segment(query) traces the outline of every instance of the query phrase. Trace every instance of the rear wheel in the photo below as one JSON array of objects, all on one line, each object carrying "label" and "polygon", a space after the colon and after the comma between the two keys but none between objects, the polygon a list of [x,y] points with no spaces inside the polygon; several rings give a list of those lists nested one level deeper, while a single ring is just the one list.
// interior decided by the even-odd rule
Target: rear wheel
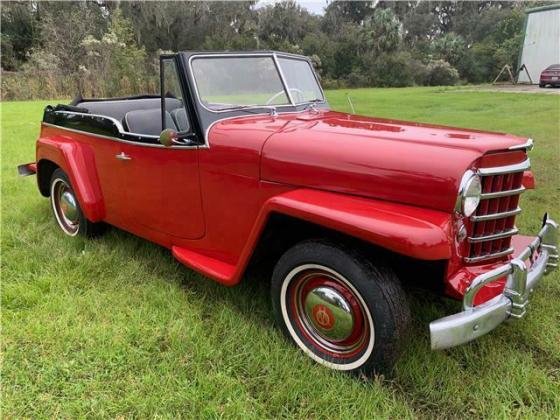
[{"label": "rear wheel", "polygon": [[547,84],[540,83],[539,86],[540,88],[544,88],[546,85]]},{"label": "rear wheel", "polygon": [[57,223],[64,233],[70,236],[83,235],[91,237],[97,236],[104,232],[105,225],[102,223],[95,223],[88,220],[83,213],[80,206],[69,179],[65,172],[60,169],[56,169],[52,175],[50,183],[50,199],[55,219]]},{"label": "rear wheel", "polygon": [[277,321],[284,333],[312,359],[332,369],[366,374],[390,372],[398,352],[400,342],[407,328],[410,317],[405,295],[395,274],[391,269],[381,264],[373,264],[352,250],[348,251],[329,243],[321,241],[307,241],[294,246],[282,256],[275,268],[272,281],[272,301]]}]

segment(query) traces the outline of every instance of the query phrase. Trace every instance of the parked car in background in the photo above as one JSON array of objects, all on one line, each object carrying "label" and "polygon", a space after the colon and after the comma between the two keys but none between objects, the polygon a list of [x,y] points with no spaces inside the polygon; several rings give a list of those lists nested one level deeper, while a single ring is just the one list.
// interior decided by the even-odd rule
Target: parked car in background
[{"label": "parked car in background", "polygon": [[545,69],[540,75],[539,86],[542,88],[548,85],[553,86],[551,87],[556,87],[560,86],[560,64],[553,64]]},{"label": "parked car in background", "polygon": [[535,237],[521,236],[515,224],[521,193],[534,185],[527,152],[534,146],[531,139],[499,133],[352,115],[331,110],[309,59],[301,56],[267,51],[234,53],[184,52],[160,57],[161,95],[110,99],[77,99],[69,105],[49,106],[45,109],[34,162],[19,166],[21,175],[37,174],[39,192],[50,199],[56,223],[67,236],[101,234],[105,225],[113,225],[168,248],[179,262],[225,285],[238,285],[250,263],[271,261],[271,304],[281,330],[312,359],[332,369],[367,374],[391,369],[411,318],[403,281],[422,286],[463,302],[461,311],[430,323],[431,348],[442,349],[462,344],[486,334],[506,320],[524,317],[530,294],[545,273],[557,267],[557,225],[546,213]]}]

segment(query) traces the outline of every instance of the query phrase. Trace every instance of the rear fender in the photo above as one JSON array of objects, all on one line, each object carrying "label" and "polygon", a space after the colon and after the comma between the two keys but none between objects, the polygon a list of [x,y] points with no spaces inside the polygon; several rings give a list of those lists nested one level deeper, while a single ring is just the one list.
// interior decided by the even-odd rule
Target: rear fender
[{"label": "rear fender", "polygon": [[37,143],[37,157],[38,177],[41,178],[41,162],[45,160],[51,161],[61,168],[69,177],[78,199],[81,207],[87,219],[93,222],[97,222],[103,220],[105,216],[105,208],[102,194],[96,169],[94,152],[90,146],[79,143],[66,139],[40,138]]}]

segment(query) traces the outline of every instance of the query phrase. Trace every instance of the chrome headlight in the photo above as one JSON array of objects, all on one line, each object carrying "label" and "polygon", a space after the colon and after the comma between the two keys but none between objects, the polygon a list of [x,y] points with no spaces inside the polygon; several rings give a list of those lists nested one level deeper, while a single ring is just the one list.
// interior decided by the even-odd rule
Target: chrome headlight
[{"label": "chrome headlight", "polygon": [[461,212],[464,216],[469,217],[475,212],[481,200],[482,186],[480,177],[470,170],[464,174],[461,184],[456,210]]}]

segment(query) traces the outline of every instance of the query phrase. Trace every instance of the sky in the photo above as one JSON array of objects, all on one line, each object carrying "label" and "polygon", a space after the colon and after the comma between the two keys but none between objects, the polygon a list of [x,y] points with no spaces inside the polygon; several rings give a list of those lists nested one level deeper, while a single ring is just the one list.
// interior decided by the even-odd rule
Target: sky
[{"label": "sky", "polygon": [[327,5],[327,0],[297,0],[297,4],[298,2],[302,7],[306,8],[309,12],[316,14],[323,15],[324,13],[324,9]]},{"label": "sky", "polygon": [[[296,0],[297,3],[308,10],[310,12],[314,14],[323,15],[324,13],[324,9],[327,5],[327,0]],[[260,0],[258,4],[263,6],[269,4],[274,4],[277,0]]]}]

